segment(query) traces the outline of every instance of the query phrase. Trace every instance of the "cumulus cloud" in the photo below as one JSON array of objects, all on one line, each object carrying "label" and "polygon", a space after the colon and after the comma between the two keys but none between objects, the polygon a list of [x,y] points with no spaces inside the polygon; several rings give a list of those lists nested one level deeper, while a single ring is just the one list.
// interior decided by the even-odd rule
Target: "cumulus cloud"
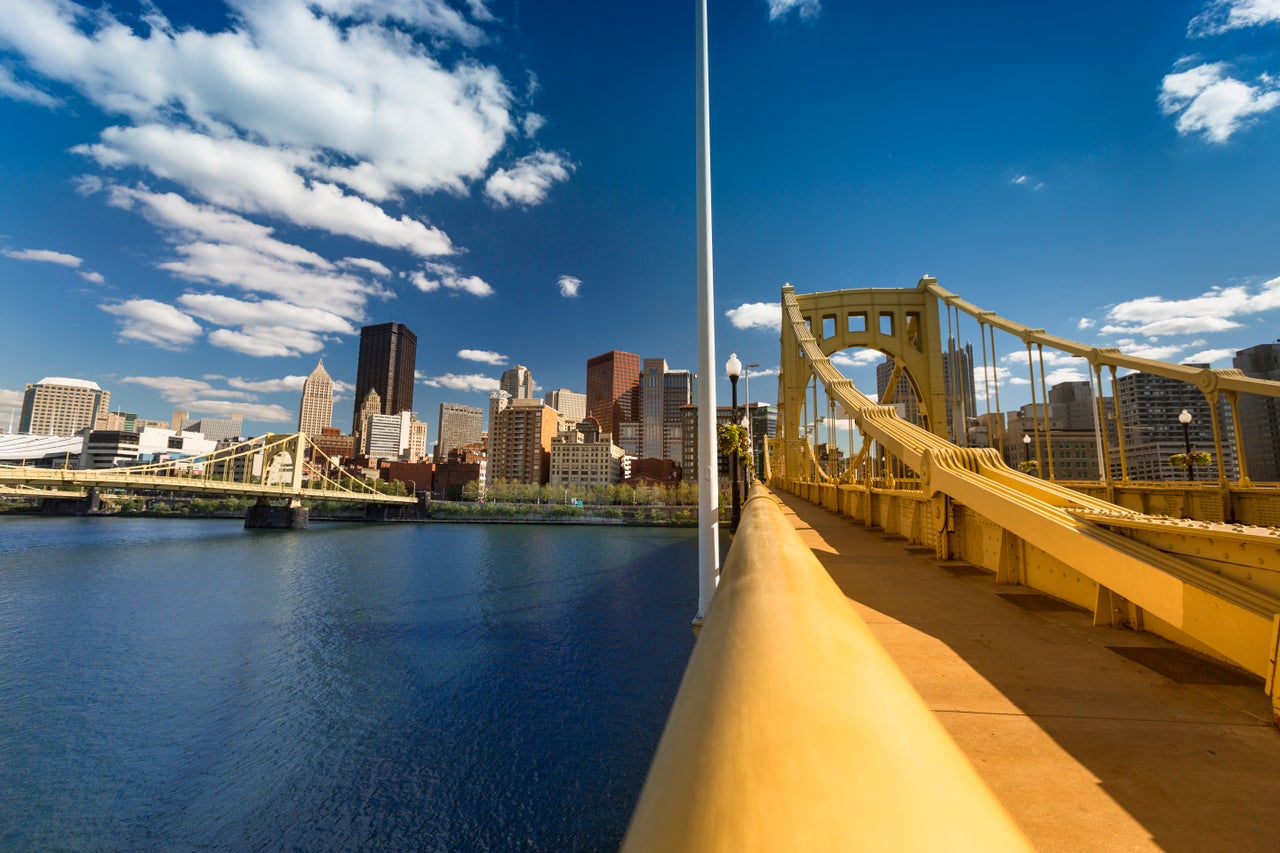
[{"label": "cumulus cloud", "polygon": [[239,377],[230,377],[225,379],[226,384],[234,388],[257,393],[301,393],[307,377],[300,375],[290,375],[278,379],[258,380],[249,380]]},{"label": "cumulus cloud", "polygon": [[[511,141],[532,137],[546,120],[526,107],[536,89],[534,76],[515,116],[516,97],[498,69],[476,58],[473,49],[487,42],[485,27],[496,20],[485,0],[231,0],[227,24],[209,32],[175,28],[155,5],[145,3],[140,22],[66,0],[11,0],[0,19],[0,49],[20,63],[13,72],[0,65],[0,95],[53,107],[57,103],[36,86],[49,83],[73,89],[111,118],[109,126],[74,149],[111,178],[87,174],[78,183],[82,194],[104,193],[108,204],[138,212],[163,232],[175,255],[156,265],[181,280],[242,290],[244,304],[296,306],[300,311],[257,322],[227,322],[206,336],[213,344],[260,356],[316,352],[329,334],[346,335],[364,318],[367,301],[394,295],[379,281],[395,274],[382,260],[348,256],[335,261],[276,237],[265,221],[346,237],[412,257],[424,266],[408,278],[421,290],[449,289],[486,297],[494,291],[485,280],[434,260],[460,253],[447,234],[419,215],[406,213],[408,196],[442,192],[463,197],[479,186],[499,206],[538,204],[556,183],[567,180],[574,166],[564,154],[537,151],[494,171],[495,160]],[[112,308],[147,315],[122,319],[122,336],[174,347],[199,335],[181,300],[167,312],[168,326],[161,322],[159,302],[135,300]],[[349,320],[346,329],[317,326],[317,311]],[[76,267],[81,276],[101,283],[101,275]],[[164,183],[168,192],[154,192],[145,182]]]},{"label": "cumulus cloud", "polygon": [[500,366],[507,364],[508,360],[507,356],[491,351],[472,349],[462,349],[457,352],[458,357],[466,360]]},{"label": "cumulus cloud", "polygon": [[751,329],[756,328],[769,330],[777,332],[781,332],[781,303],[746,303],[735,308],[727,310],[725,315],[736,329]]},{"label": "cumulus cloud", "polygon": [[511,169],[499,168],[490,176],[485,186],[486,195],[501,207],[516,205],[530,206],[540,203],[547,195],[554,184],[567,181],[574,165],[564,157],[553,152],[539,151],[521,158]]},{"label": "cumulus cloud", "polygon": [[50,263],[73,268],[79,268],[84,261],[77,256],[50,250],[23,249],[25,250],[4,250],[3,255],[15,260]]},{"label": "cumulus cloud", "polygon": [[[198,379],[167,375],[155,376],[135,376],[123,376],[119,382],[148,388],[158,393],[166,402],[197,415],[223,417],[239,414],[252,421],[273,423],[296,422],[296,411],[276,404],[258,403],[256,391],[270,392],[299,390],[304,377],[288,377],[283,380],[268,380],[256,382],[235,378],[226,380],[228,384],[246,386],[252,390],[216,387],[210,380],[223,377],[210,377]],[[296,379],[297,389],[289,387]]]},{"label": "cumulus cloud", "polygon": [[1181,135],[1199,134],[1213,143],[1225,143],[1236,132],[1249,124],[1258,116],[1280,107],[1280,87],[1270,75],[1262,74],[1253,86],[1228,75],[1228,66],[1221,62],[1201,64],[1171,73],[1164,77],[1158,101],[1165,115],[1178,115],[1175,125]]},{"label": "cumulus cloud", "polygon": [[49,263],[74,269],[81,278],[96,284],[102,284],[106,279],[99,273],[82,267],[83,261],[80,257],[65,253],[49,250],[23,249],[25,250],[0,250],[0,253],[14,260]]},{"label": "cumulus cloud", "polygon": [[1192,37],[1202,37],[1216,35],[1231,30],[1280,22],[1280,3],[1275,0],[1211,0],[1203,11],[1189,22],[1188,35]]},{"label": "cumulus cloud", "polygon": [[307,153],[236,139],[218,138],[184,129],[152,124],[126,128],[115,127],[104,130],[100,143],[77,146],[72,150],[89,156],[104,168],[143,167],[158,177],[179,182],[209,202],[226,209],[249,214],[265,214],[306,226],[426,257],[454,254],[455,249],[445,233],[407,216],[393,217],[372,201],[347,193],[335,184],[305,178],[311,158]]},{"label": "cumulus cloud", "polygon": [[809,21],[816,19],[821,10],[820,0],[768,0],[770,22],[786,17],[790,12],[795,11],[802,20]]},{"label": "cumulus cloud", "polygon": [[1238,318],[1280,308],[1280,278],[1275,278],[1258,285],[1237,285],[1212,289],[1198,296],[1185,299],[1170,300],[1157,296],[1136,298],[1113,306],[1107,311],[1106,318],[1109,322],[1099,330],[1106,334],[1137,335],[1154,338],[1172,335],[1191,335],[1227,331],[1242,326]]},{"label": "cumulus cloud", "polygon": [[53,108],[59,105],[58,100],[40,89],[27,83],[17,80],[8,68],[0,64],[0,97],[5,97],[13,100],[25,102],[48,108]]},{"label": "cumulus cloud", "polygon": [[189,316],[170,305],[149,299],[132,299],[125,302],[101,305],[102,310],[118,317],[118,337],[122,340],[134,340],[173,350],[181,349],[196,340],[202,332],[200,325]]},{"label": "cumulus cloud", "polygon": [[421,292],[434,292],[442,288],[469,293],[476,296],[489,296],[494,292],[492,287],[478,276],[463,276],[454,265],[442,263],[425,263],[422,270],[416,270],[403,275]]},{"label": "cumulus cloud", "polygon": [[485,376],[481,374],[472,374],[460,375],[449,373],[442,376],[421,377],[421,383],[429,387],[444,388],[458,391],[485,392],[500,390],[500,380]]},{"label": "cumulus cloud", "polygon": [[1187,363],[1206,363],[1221,362],[1234,357],[1237,350],[1230,348],[1213,348],[1200,351],[1187,356],[1184,361]]},{"label": "cumulus cloud", "polygon": [[864,348],[860,348],[852,350],[843,350],[830,355],[829,360],[835,367],[863,367],[873,365],[884,359],[884,355],[880,351]]},{"label": "cumulus cloud", "polygon": [[582,281],[574,276],[565,275],[561,275],[558,279],[557,283],[561,297],[572,298],[578,297]]},{"label": "cumulus cloud", "polygon": [[0,407],[20,407],[24,399],[24,392],[14,390],[0,389]]}]

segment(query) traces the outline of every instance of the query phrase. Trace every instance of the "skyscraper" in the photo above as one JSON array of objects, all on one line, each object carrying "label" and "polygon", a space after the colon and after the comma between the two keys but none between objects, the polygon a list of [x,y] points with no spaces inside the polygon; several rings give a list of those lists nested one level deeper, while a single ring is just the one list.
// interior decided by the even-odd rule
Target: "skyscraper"
[{"label": "skyscraper", "polygon": [[24,394],[18,432],[33,434],[69,436],[85,428],[98,428],[98,421],[109,413],[110,392],[103,390],[94,382],[70,378],[48,377],[35,384],[27,384]]},{"label": "skyscraper", "polygon": [[513,399],[532,399],[533,381],[530,371],[524,365],[516,365],[503,373],[500,382],[500,390],[506,392]]},{"label": "skyscraper", "polygon": [[416,335],[405,325],[393,322],[361,328],[353,413],[353,433],[360,430],[360,412],[369,391],[376,390],[381,404],[380,414],[395,414],[412,409],[416,354]]},{"label": "skyscraper", "polygon": [[586,391],[587,414],[596,418],[600,425],[601,432],[613,434],[616,442],[620,439],[619,428],[622,423],[639,421],[639,381],[641,369],[640,355],[614,350],[587,360]]},{"label": "skyscraper", "polygon": [[[1249,477],[1254,481],[1269,482],[1280,482],[1280,399],[1252,394],[1241,394],[1238,404],[1245,463]],[[1249,377],[1280,381],[1280,340],[1274,343],[1258,345],[1239,351],[1233,359],[1233,366]]]},{"label": "skyscraper", "polygon": [[586,394],[562,388],[553,390],[544,394],[544,403],[557,410],[567,422],[577,423],[586,418]]},{"label": "skyscraper", "polygon": [[661,358],[646,358],[643,363],[639,391],[640,397],[641,457],[663,459],[680,462],[682,458],[682,424],[681,407],[692,402],[696,395],[693,376],[686,370],[669,370],[666,360]]},{"label": "skyscraper", "polygon": [[304,382],[299,412],[298,431],[312,437],[321,436],[323,429],[331,427],[333,400],[333,384],[331,376],[324,370],[322,358]]},{"label": "skyscraper", "polygon": [[449,451],[470,444],[477,444],[481,442],[483,433],[484,409],[455,403],[441,403],[439,409],[438,436],[435,453],[435,461],[442,463],[447,461]]}]

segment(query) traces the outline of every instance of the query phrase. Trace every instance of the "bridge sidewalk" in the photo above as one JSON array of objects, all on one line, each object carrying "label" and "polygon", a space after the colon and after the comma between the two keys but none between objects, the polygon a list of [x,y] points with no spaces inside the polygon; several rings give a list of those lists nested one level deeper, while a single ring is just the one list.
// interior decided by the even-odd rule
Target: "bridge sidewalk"
[{"label": "bridge sidewalk", "polygon": [[[996,585],[993,574],[964,563],[942,563],[932,553],[781,492],[775,494],[794,526],[1029,838],[1041,850],[1275,851],[1280,848],[1280,733],[1271,724],[1270,704],[1257,680],[1186,655],[1153,635],[1092,625],[1091,615],[1022,587]],[[1134,656],[1171,674],[1171,678],[1132,660]]]}]

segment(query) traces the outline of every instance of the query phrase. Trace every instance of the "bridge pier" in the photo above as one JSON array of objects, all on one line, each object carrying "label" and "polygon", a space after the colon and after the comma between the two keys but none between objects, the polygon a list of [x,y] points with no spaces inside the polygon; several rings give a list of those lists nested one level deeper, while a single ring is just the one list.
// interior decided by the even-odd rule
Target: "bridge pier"
[{"label": "bridge pier", "polygon": [[309,509],[303,506],[297,501],[290,501],[284,505],[273,505],[265,498],[259,498],[257,502],[246,510],[245,529],[305,529],[309,527]]},{"label": "bridge pier", "polygon": [[53,498],[46,499],[41,502],[41,514],[46,515],[66,516],[71,515],[88,515],[97,514],[101,509],[100,493],[96,487],[90,487],[84,497]]}]

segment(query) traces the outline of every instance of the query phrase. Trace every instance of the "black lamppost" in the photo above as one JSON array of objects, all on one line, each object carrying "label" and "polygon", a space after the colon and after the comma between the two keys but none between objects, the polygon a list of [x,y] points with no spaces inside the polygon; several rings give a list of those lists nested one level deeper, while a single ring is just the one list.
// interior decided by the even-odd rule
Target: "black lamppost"
[{"label": "black lamppost", "polygon": [[[757,462],[751,412],[751,402],[749,392],[749,370],[760,367],[759,363],[752,363],[744,366],[743,376],[744,382],[744,407],[747,411],[745,416],[748,444],[752,456],[753,464]],[[756,464],[753,470],[758,478],[760,465]]]},{"label": "black lamppost", "polygon": [[1184,435],[1185,457],[1185,462],[1188,473],[1188,479],[1194,482],[1195,478],[1191,455],[1191,445],[1189,435],[1189,426],[1193,420],[1193,417],[1187,409],[1183,409],[1177,419],[1181,423]]},{"label": "black lamppost", "polygon": [[[736,445],[731,452],[730,465],[732,510],[731,521],[731,531],[736,531],[740,520],[740,496],[738,478],[738,453]],[[735,427],[739,427],[739,420],[737,410],[737,394],[736,389],[737,381],[742,371],[742,364],[735,353],[731,353],[726,365],[726,372],[731,383],[732,422]]]},{"label": "black lamppost", "polygon": [[1029,471],[1030,467],[1030,456],[1032,439],[1030,435],[1024,434],[1022,439],[1024,446],[1024,465]]}]

